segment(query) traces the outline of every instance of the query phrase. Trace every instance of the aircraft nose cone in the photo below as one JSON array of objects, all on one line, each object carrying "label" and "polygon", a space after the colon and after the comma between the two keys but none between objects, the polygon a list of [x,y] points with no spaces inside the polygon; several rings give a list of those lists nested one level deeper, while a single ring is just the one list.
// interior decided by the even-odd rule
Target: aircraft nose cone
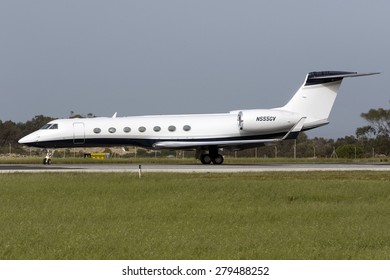
[{"label": "aircraft nose cone", "polygon": [[18,140],[19,145],[20,144],[25,144],[26,142],[25,138],[27,137],[24,137]]},{"label": "aircraft nose cone", "polygon": [[18,143],[27,145],[30,144],[31,144],[38,141],[39,137],[40,136],[33,133],[31,134],[30,134],[20,139],[19,139]]},{"label": "aircraft nose cone", "polygon": [[18,140],[18,143],[22,144],[26,144],[30,142],[29,141],[28,138],[30,138],[26,136]]}]

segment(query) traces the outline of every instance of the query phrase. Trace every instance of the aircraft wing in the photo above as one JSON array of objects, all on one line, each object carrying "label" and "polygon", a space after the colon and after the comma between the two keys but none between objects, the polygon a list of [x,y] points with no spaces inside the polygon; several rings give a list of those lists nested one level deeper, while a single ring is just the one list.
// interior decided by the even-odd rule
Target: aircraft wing
[{"label": "aircraft wing", "polygon": [[216,146],[221,147],[238,146],[242,146],[255,144],[259,144],[269,142],[274,142],[281,141],[281,139],[261,139],[257,140],[243,140],[209,141],[165,141],[157,142],[153,145],[155,148],[176,149],[187,149],[201,147]]},{"label": "aircraft wing", "polygon": [[303,126],[306,117],[302,117],[282,138],[266,139],[240,140],[226,140],[206,141],[202,140],[196,141],[197,140],[185,141],[162,141],[154,143],[154,148],[177,149],[187,149],[200,147],[217,146],[222,148],[225,147],[230,147],[230,146],[234,147],[247,146],[251,145],[268,143],[277,142],[288,139],[296,139]]}]

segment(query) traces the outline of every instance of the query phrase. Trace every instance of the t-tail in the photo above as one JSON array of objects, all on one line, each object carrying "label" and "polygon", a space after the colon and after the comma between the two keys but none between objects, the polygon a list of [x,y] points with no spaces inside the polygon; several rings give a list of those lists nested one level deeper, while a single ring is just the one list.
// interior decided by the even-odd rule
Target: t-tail
[{"label": "t-tail", "polygon": [[320,72],[311,72],[307,75],[304,83],[288,103],[280,109],[292,112],[295,112],[306,118],[304,128],[305,130],[325,125],[329,123],[328,118],[335,100],[343,78],[364,76],[378,74],[380,73],[362,73],[338,71],[322,71]]}]

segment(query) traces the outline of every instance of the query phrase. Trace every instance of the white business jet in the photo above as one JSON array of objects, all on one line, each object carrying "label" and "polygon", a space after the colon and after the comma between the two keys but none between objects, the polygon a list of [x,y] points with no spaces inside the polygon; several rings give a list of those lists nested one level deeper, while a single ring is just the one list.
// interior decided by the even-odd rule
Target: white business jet
[{"label": "white business jet", "polygon": [[267,143],[297,138],[299,132],[319,127],[329,123],[328,118],[343,78],[380,74],[378,73],[366,73],[330,71],[308,73],[304,83],[285,106],[278,108],[266,109],[236,110],[221,114],[158,115],[146,116],[117,117],[116,113],[111,117],[64,119],[58,119],[50,122],[38,130],[20,139],[19,143],[36,147],[46,148],[48,152],[43,163],[50,164],[52,152],[48,149],[72,147],[135,146],[145,147],[151,149],[196,150],[196,157],[204,164],[222,164],[224,159],[220,152],[223,149],[239,150],[261,146]]}]

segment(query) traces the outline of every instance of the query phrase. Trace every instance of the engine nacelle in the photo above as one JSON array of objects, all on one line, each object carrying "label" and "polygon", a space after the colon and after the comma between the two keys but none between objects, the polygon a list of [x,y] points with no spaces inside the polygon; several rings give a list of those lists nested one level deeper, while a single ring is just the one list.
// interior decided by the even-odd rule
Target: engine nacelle
[{"label": "engine nacelle", "polygon": [[238,125],[240,130],[248,132],[258,132],[279,131],[281,132],[290,130],[296,123],[300,120],[301,116],[295,113],[280,110],[272,109],[270,110],[243,110],[238,112]]}]

